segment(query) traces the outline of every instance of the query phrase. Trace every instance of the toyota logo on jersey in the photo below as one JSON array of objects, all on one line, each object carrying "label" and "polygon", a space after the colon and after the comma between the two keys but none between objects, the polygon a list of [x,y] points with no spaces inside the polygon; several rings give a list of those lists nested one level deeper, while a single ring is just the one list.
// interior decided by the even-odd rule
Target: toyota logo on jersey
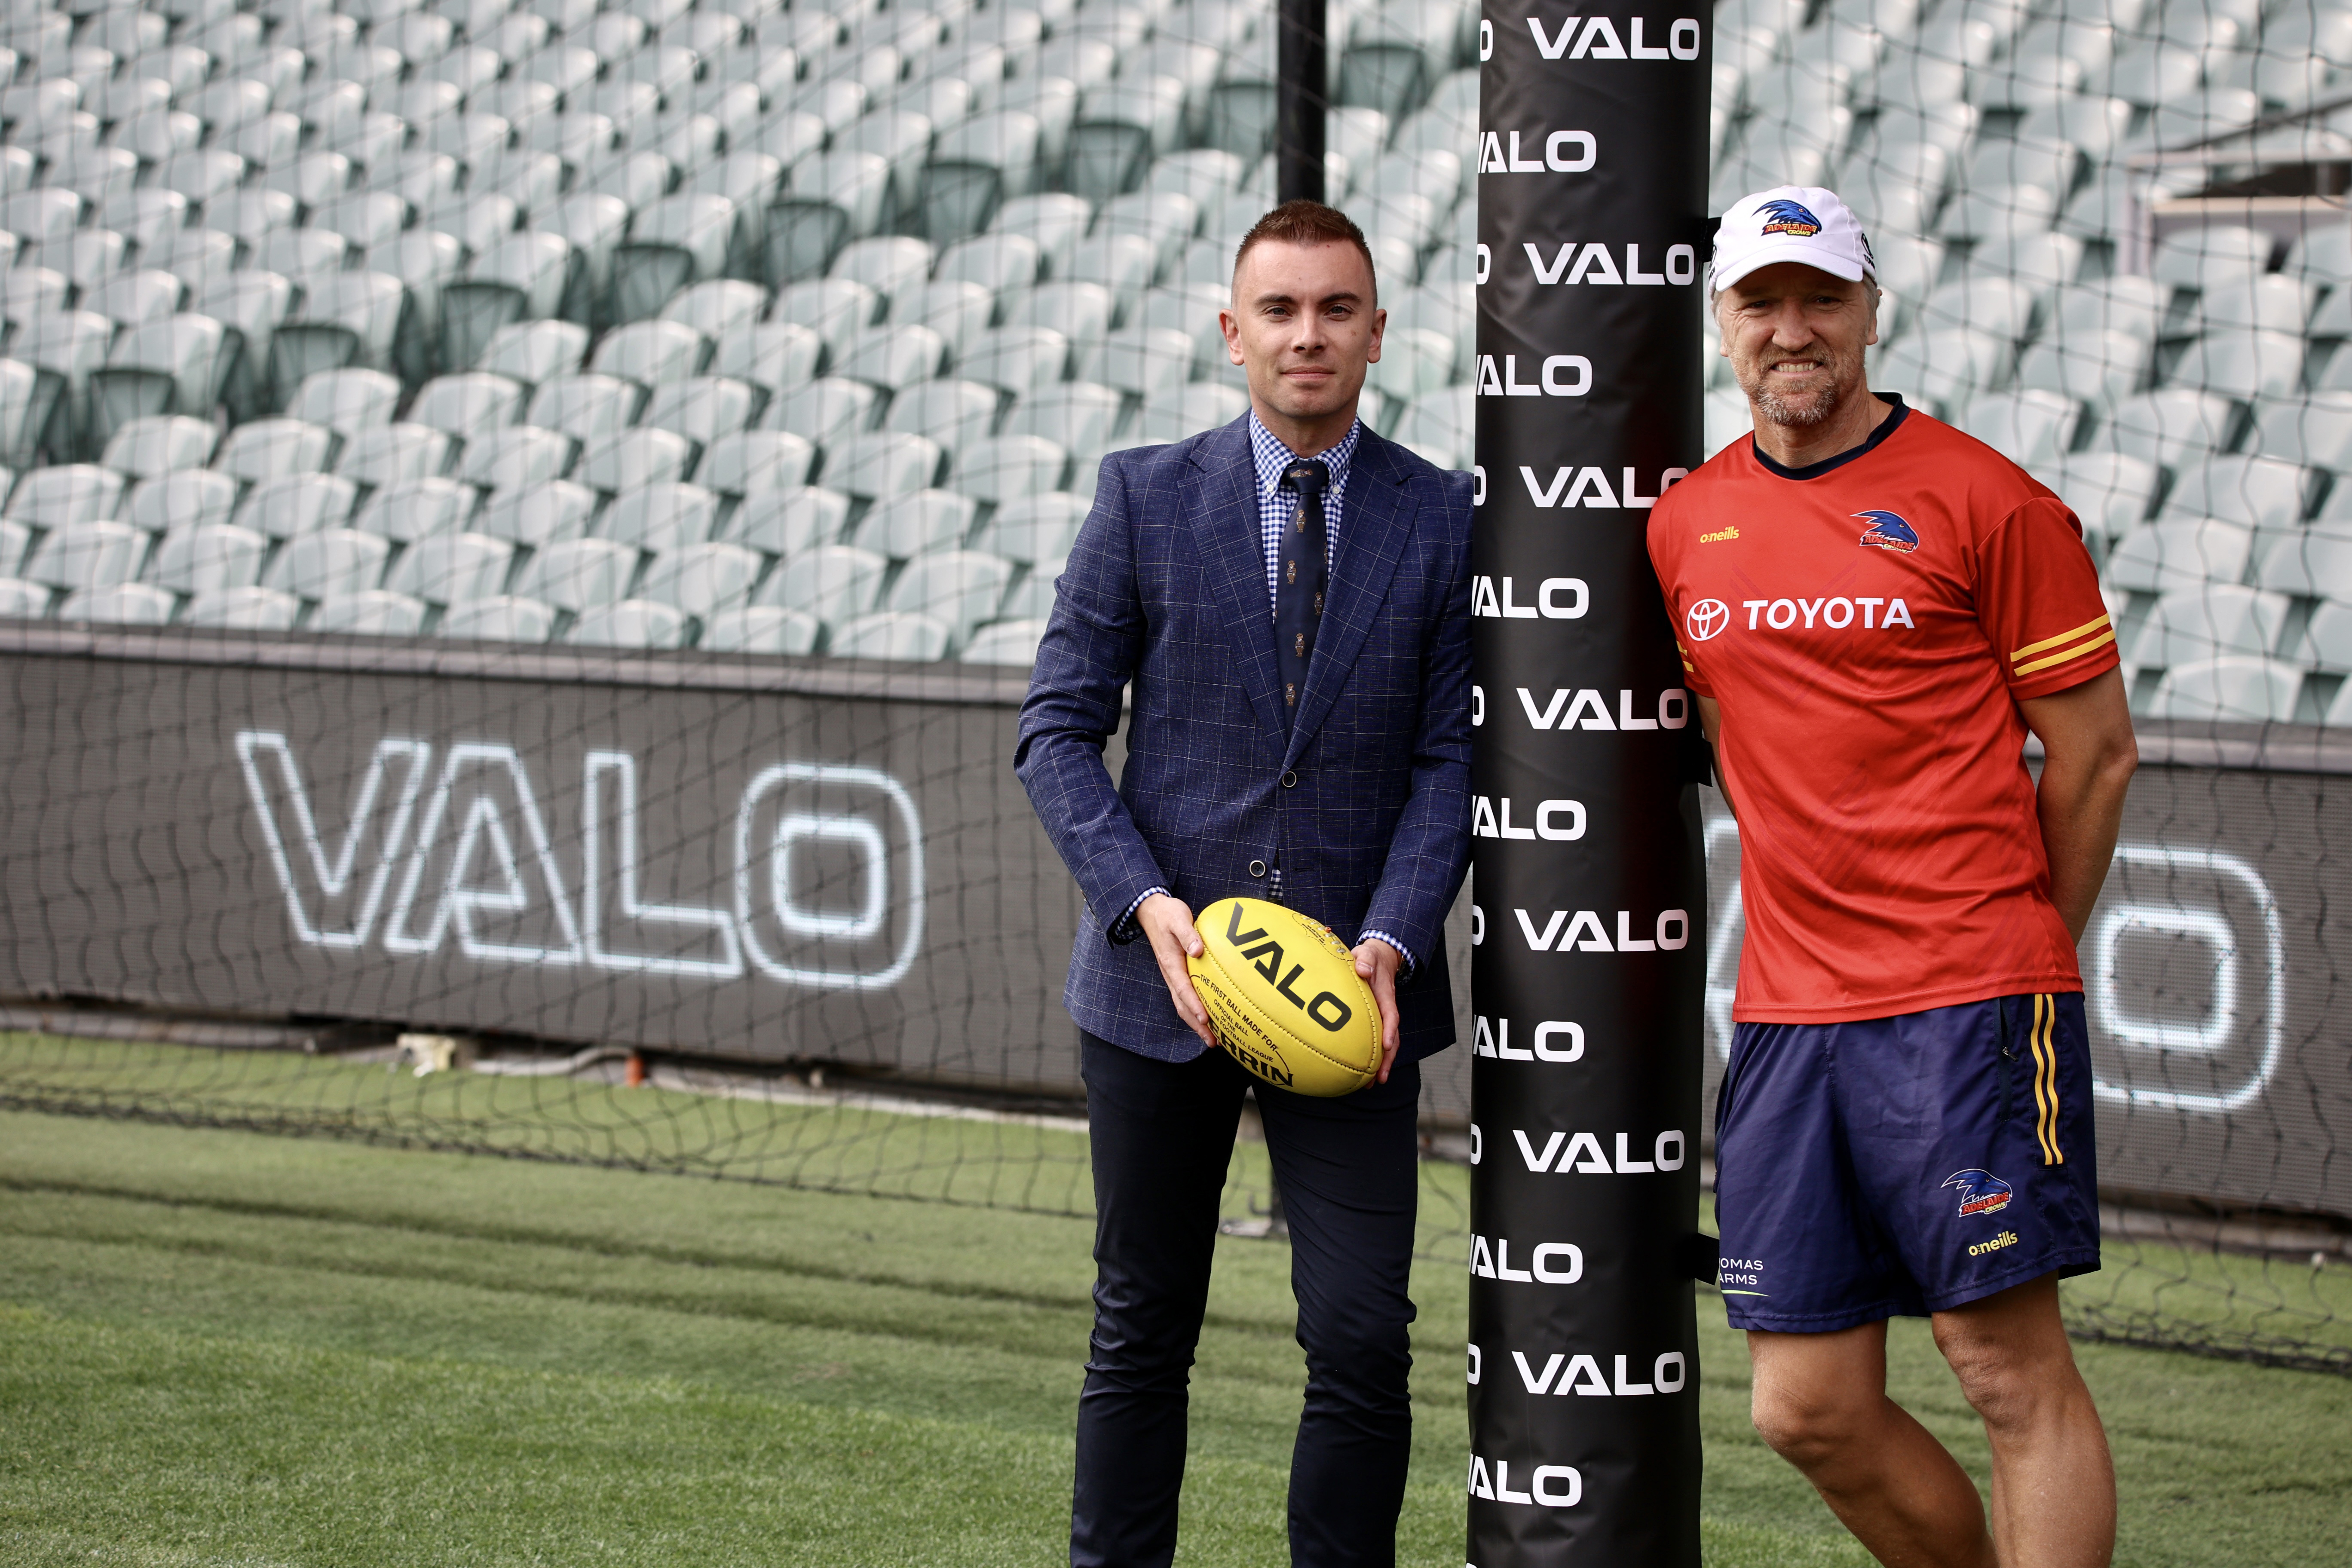
[{"label": "toyota logo on jersey", "polygon": [[1686,627],[1694,640],[1702,642],[1712,639],[1727,629],[1730,615],[1728,606],[1720,599],[1707,598],[1694,603],[1688,609],[1685,616]]}]

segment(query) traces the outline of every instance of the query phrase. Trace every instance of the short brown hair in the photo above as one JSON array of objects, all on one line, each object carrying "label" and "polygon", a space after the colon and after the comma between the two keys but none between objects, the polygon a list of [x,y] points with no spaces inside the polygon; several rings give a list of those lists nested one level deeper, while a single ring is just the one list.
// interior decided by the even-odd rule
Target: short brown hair
[{"label": "short brown hair", "polygon": [[1309,246],[1330,243],[1351,243],[1363,257],[1377,283],[1377,271],[1370,247],[1360,227],[1340,210],[1312,199],[1299,198],[1281,204],[1262,216],[1242,239],[1236,250],[1234,266],[1235,273],[1249,251],[1263,240]]}]

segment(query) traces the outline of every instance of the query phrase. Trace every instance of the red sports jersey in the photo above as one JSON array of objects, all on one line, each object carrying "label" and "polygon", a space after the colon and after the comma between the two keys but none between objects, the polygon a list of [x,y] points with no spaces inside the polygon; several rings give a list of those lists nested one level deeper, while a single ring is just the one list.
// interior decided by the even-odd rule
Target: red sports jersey
[{"label": "red sports jersey", "polygon": [[1864,447],[1805,470],[1781,468],[1740,439],[1670,489],[1651,512],[1648,546],[1676,626],[1690,689],[1719,701],[1724,730],[1717,761],[1739,818],[1746,934],[1733,1012],[1738,1021],[1810,1023],[1875,1018],[2008,994],[2081,989],[2074,949],[2053,902],[2032,779],[2020,754],[2028,732],[2015,700],[2062,691],[2118,665],[2114,633],[2075,516],[2053,493],[1979,440],[1897,404]]}]

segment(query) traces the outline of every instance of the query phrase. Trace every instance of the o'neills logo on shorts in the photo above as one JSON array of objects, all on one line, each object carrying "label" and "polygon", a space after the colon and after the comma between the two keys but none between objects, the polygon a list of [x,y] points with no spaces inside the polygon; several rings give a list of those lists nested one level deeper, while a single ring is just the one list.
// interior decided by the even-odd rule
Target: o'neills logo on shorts
[{"label": "o'neills logo on shorts", "polygon": [[2003,1231],[1994,1237],[1985,1241],[1970,1245],[1968,1248],[1969,1256],[1975,1257],[1990,1253],[2018,1244],[2019,1238],[2015,1232]]}]

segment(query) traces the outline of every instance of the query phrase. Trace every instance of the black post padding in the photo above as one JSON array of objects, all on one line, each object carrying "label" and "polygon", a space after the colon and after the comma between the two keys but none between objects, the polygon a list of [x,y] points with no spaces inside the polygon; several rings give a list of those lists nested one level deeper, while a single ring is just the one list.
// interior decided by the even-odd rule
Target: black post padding
[{"label": "black post padding", "polygon": [[1710,6],[1675,3],[1607,14],[1554,0],[1507,11],[1489,0],[1481,26],[1475,520],[1473,542],[1474,1038],[1467,1554],[1475,1568],[1698,1568],[1700,1450],[1696,1394],[1702,1021],[1707,950],[1697,716],[1645,548],[1652,502],[1702,459],[1700,336],[1706,238]]},{"label": "black post padding", "polygon": [[1325,173],[1328,64],[1326,49],[1326,0],[1278,0],[1277,89],[1276,150],[1277,200],[1326,200]]}]

